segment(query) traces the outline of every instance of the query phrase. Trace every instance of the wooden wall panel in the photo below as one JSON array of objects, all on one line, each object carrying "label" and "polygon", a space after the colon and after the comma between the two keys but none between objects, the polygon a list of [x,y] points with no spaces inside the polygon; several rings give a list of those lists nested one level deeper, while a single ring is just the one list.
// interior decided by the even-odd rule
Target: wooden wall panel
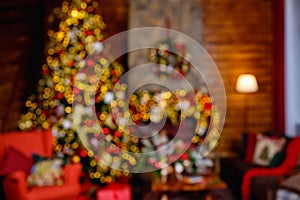
[{"label": "wooden wall panel", "polygon": [[[103,17],[104,22],[105,22],[107,27],[105,31],[106,31],[107,37],[110,37],[121,32],[128,30],[128,20],[129,4],[129,0],[100,0],[99,3],[98,13]],[[127,41],[121,41],[120,39],[118,42],[116,38],[116,43],[121,47],[117,49],[114,50],[117,51],[123,49],[127,49]],[[127,69],[127,56],[123,56],[117,60],[122,63],[123,63],[125,69]]]},{"label": "wooden wall panel", "polygon": [[22,112],[23,102],[23,98],[25,93],[33,91],[31,83],[35,82],[40,71],[39,65],[42,54],[43,34],[44,2],[36,0],[4,0],[0,2],[0,56],[0,127],[0,132],[15,130],[17,129],[17,123],[20,118]]},{"label": "wooden wall panel", "polygon": [[[273,20],[273,0],[245,0],[241,1],[231,0],[224,1],[210,0],[203,0],[203,14],[203,28],[204,34],[203,36],[204,46],[217,65],[221,73],[225,86],[227,97],[227,115],[218,150],[222,152],[232,151],[236,151],[235,145],[239,143],[242,134],[245,130],[244,126],[245,106],[245,96],[247,97],[248,107],[248,118],[247,123],[250,131],[261,132],[269,131],[274,129],[273,111],[274,87],[274,61],[273,49],[274,45]],[[242,73],[251,73],[257,76],[259,87],[259,92],[246,95],[235,92],[235,85],[237,77]]]}]

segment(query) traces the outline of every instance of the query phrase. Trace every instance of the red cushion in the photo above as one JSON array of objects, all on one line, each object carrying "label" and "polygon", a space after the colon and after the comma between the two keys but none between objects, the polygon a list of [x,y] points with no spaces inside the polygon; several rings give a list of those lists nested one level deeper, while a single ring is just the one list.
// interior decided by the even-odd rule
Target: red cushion
[{"label": "red cushion", "polygon": [[28,157],[14,147],[8,147],[8,148],[5,153],[4,157],[4,161],[3,164],[0,169],[0,176],[3,176],[18,170],[20,170],[24,171],[27,176],[30,172],[33,161],[30,157]]},{"label": "red cushion", "polygon": [[245,162],[251,162],[253,158],[254,153],[256,144],[256,134],[254,133],[247,133],[247,140],[245,152],[245,159],[244,157]]}]

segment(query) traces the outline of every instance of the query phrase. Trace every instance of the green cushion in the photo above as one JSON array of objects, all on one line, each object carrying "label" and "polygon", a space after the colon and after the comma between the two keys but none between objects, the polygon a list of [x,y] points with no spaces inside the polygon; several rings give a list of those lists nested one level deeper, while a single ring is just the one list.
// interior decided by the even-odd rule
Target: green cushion
[{"label": "green cushion", "polygon": [[270,162],[270,167],[275,167],[280,165],[283,161],[285,157],[285,152],[283,151],[279,151],[281,152],[277,152],[273,157]]}]

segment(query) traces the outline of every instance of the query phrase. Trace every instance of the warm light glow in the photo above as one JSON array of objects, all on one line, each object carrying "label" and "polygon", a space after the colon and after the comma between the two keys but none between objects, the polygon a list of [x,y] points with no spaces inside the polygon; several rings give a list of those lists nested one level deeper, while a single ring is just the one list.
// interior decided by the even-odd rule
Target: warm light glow
[{"label": "warm light glow", "polygon": [[249,93],[256,92],[258,90],[258,86],[257,81],[255,76],[251,74],[242,74],[238,77],[236,85],[236,89],[238,92],[245,93]]}]

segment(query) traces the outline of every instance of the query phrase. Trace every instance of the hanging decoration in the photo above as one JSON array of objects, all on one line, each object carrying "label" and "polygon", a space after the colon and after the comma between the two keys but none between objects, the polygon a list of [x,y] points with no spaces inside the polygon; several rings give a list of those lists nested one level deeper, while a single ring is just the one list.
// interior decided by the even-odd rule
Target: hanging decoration
[{"label": "hanging decoration", "polygon": [[[174,43],[170,38],[167,39],[162,41],[158,43],[157,48],[151,48],[148,53],[148,57],[150,61],[157,64],[153,69],[155,74],[156,74],[162,78],[168,77],[175,78],[180,78],[187,75],[189,73],[191,65],[189,62],[191,58],[191,54],[187,52],[185,47],[183,43],[179,42]],[[177,73],[173,71],[176,69]]]}]

